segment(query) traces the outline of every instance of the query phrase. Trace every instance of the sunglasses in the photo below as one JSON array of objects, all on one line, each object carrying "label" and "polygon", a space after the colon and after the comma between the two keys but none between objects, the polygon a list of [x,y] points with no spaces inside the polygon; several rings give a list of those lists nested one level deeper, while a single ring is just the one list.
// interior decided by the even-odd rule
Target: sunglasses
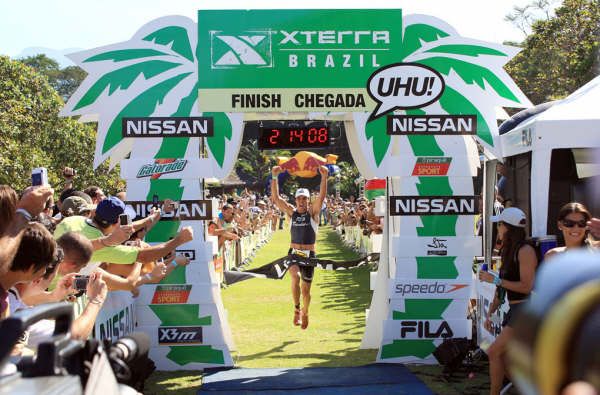
[{"label": "sunglasses", "polygon": [[570,228],[574,227],[576,225],[580,228],[585,228],[587,223],[587,221],[585,220],[575,221],[567,219],[563,219],[561,222],[565,227]]}]

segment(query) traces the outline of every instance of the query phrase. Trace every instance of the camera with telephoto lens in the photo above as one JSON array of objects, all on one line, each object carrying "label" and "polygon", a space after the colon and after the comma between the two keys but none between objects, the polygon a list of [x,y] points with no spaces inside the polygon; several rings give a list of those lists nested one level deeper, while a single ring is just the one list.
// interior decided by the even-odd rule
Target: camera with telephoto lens
[{"label": "camera with telephoto lens", "polygon": [[[50,303],[19,311],[0,322],[0,395],[11,395],[23,393],[35,393],[40,395],[61,393],[66,394],[106,395],[111,394],[131,394],[133,389],[143,393],[145,379],[156,369],[154,363],[148,356],[150,340],[146,334],[138,332],[119,339],[112,345],[109,340],[102,343],[94,339],[84,341],[72,339],[69,333],[73,319],[73,306],[69,303]],[[54,333],[44,342],[39,343],[36,355],[23,357],[17,361],[9,355],[29,327],[37,322],[48,319],[55,320]]]},{"label": "camera with telephoto lens", "polygon": [[525,394],[561,394],[567,386],[576,383],[595,388],[596,393],[600,393],[600,346],[598,338],[600,331],[600,267],[597,254],[582,250],[563,253],[544,262],[536,274],[535,288],[530,300],[520,311],[514,326],[514,336],[508,344],[508,366],[513,383]]}]

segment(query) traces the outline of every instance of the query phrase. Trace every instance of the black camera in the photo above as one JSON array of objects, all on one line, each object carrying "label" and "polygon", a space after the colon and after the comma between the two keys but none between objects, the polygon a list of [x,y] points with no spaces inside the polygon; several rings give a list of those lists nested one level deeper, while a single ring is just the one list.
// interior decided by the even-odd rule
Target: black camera
[{"label": "black camera", "polygon": [[[55,329],[53,335],[39,345],[35,356],[22,357],[16,366],[18,372],[0,377],[0,387],[3,393],[30,393],[35,386],[37,394],[54,393],[85,394],[100,395],[102,390],[120,383],[142,392],[146,378],[155,370],[155,365],[148,355],[150,340],[145,333],[138,332],[119,339],[112,345],[109,340],[102,344],[94,339],[83,341],[71,339],[69,333],[74,317],[72,303],[46,303],[29,309],[21,310],[0,322],[0,369],[5,371],[12,350],[28,328],[40,320],[49,319],[55,320]],[[131,388],[120,389],[120,393],[131,393]],[[47,380],[48,386],[43,385]]]},{"label": "black camera", "polygon": [[119,224],[122,226],[130,225],[132,224],[131,217],[127,214],[120,214],[119,217]]},{"label": "black camera", "polygon": [[85,275],[76,275],[74,279],[73,284],[73,288],[79,291],[81,291],[85,292],[87,288],[87,286],[89,282],[89,276]]}]

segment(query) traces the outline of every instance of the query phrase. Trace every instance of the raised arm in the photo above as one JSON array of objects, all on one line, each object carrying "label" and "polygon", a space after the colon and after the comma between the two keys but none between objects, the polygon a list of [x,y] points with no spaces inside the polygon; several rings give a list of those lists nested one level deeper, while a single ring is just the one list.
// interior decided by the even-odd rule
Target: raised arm
[{"label": "raised arm", "polygon": [[281,198],[279,194],[278,185],[278,175],[282,173],[283,169],[279,166],[274,166],[272,170],[272,175],[271,188],[273,203],[281,210],[285,212],[288,216],[292,215],[294,211],[294,207],[290,204]]},{"label": "raised arm", "polygon": [[312,210],[311,215],[313,216],[318,215],[321,209],[323,202],[327,195],[327,181],[329,173],[328,169],[324,166],[319,166],[319,172],[321,176],[320,188],[318,196],[312,204]]}]

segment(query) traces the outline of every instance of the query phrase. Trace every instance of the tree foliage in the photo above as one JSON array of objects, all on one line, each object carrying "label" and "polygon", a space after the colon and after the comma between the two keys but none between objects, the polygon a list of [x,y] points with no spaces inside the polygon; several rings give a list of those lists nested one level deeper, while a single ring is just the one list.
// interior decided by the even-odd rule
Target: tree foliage
[{"label": "tree foliage", "polygon": [[62,169],[66,166],[75,168],[78,173],[75,179],[75,187],[81,189],[91,185],[99,185],[109,192],[115,192],[124,186],[117,170],[109,171],[107,165],[100,166],[96,171],[92,169],[96,134],[94,125],[83,125],[72,119],[59,117],[58,113],[64,103],[53,87],[49,85],[47,78],[20,62],[11,60],[5,56],[0,56],[0,184],[8,184],[19,191],[29,185],[31,170],[36,167],[48,167],[50,184],[57,186],[61,184]]},{"label": "tree foliage", "polygon": [[599,57],[600,39],[600,2],[596,0],[565,0],[561,7],[555,10],[556,15],[546,20],[539,20],[532,24],[532,32],[523,43],[523,49],[506,67],[509,73],[534,104],[565,97],[600,73],[600,61]]},{"label": "tree foliage", "polygon": [[[339,161],[338,165],[340,169],[339,185],[341,198],[349,198],[352,194],[356,199],[359,195],[359,187],[356,182],[361,176],[359,171],[357,167],[352,163],[344,161]],[[330,190],[329,193],[333,193],[334,190]]]},{"label": "tree foliage", "polygon": [[66,102],[85,78],[87,74],[84,70],[77,66],[69,66],[61,69],[57,62],[43,54],[26,57],[18,60],[26,65],[33,68],[48,79],[48,83],[54,88],[65,102]]}]

